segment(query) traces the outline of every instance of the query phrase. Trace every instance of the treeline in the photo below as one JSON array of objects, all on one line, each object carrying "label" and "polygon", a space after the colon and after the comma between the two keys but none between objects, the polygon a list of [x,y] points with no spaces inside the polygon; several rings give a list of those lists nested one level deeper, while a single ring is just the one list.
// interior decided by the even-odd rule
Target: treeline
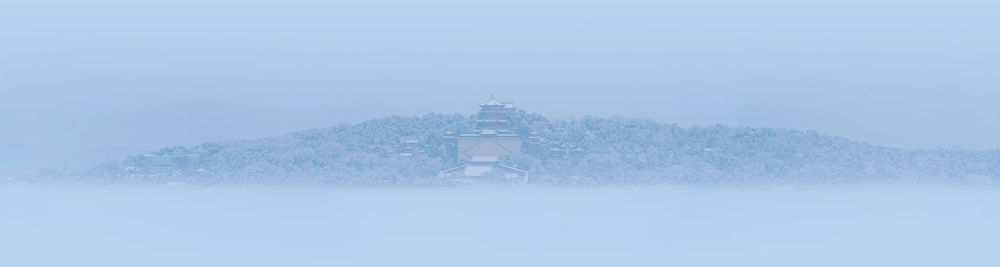
[{"label": "treeline", "polygon": [[[1000,179],[1000,151],[908,150],[877,146],[810,131],[718,126],[685,128],[646,120],[589,117],[569,120],[548,120],[536,114],[520,112],[514,120],[519,133],[535,132],[549,144],[577,144],[587,150],[582,158],[563,164],[546,164],[545,155],[521,154],[505,159],[508,164],[531,170],[532,183],[553,184],[737,183],[770,181],[789,182],[864,181],[881,180],[992,181]],[[241,141],[208,143],[190,147],[172,147],[102,165],[80,176],[96,181],[123,183],[160,183],[175,181],[198,184],[243,183],[265,184],[272,183],[342,184],[359,185],[403,185],[448,183],[437,178],[437,172],[458,165],[443,145],[445,132],[472,132],[474,118],[458,115],[430,114],[419,117],[391,117],[366,121],[362,123],[303,131],[276,137]],[[399,157],[392,152],[403,140],[419,140],[424,149],[411,157]]]}]

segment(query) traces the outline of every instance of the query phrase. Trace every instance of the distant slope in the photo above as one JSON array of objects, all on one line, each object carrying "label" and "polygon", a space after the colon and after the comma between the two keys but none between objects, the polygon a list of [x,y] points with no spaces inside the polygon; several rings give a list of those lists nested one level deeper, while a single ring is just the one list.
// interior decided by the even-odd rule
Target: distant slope
[{"label": "distant slope", "polygon": [[[575,144],[587,150],[584,155],[568,164],[559,165],[545,164],[544,155],[521,155],[507,159],[510,164],[531,170],[534,183],[563,184],[729,183],[772,181],[812,181],[930,179],[946,181],[985,180],[992,181],[1000,178],[1000,151],[906,150],[877,146],[809,131],[719,126],[682,128],[675,125],[619,118],[589,118],[549,121],[539,115],[521,113],[518,119],[521,132],[536,132],[551,144]],[[370,120],[362,123],[298,132],[276,137],[232,142],[207,143],[192,147],[172,147],[102,165],[81,176],[97,181],[133,183],[159,183],[174,181],[203,184],[228,183],[306,183],[372,185],[425,184],[442,183],[435,177],[438,171],[457,164],[442,145],[444,132],[466,132],[472,129],[472,118],[456,115],[429,114],[421,117],[394,117]],[[428,146],[424,152],[411,157],[395,157],[392,149],[404,139],[415,139]]]}]

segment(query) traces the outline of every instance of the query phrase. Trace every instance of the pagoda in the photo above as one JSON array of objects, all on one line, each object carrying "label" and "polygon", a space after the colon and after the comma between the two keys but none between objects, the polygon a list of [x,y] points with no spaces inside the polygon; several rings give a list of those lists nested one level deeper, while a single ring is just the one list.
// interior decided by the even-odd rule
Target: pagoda
[{"label": "pagoda", "polygon": [[498,132],[512,133],[511,130],[512,127],[510,118],[516,111],[512,103],[502,103],[498,102],[491,96],[490,100],[480,105],[480,110],[477,115],[476,126],[477,132],[491,131]]},{"label": "pagoda", "polygon": [[527,181],[528,172],[501,163],[505,156],[521,152],[523,142],[520,136],[513,131],[512,116],[517,114],[513,104],[497,102],[492,96],[488,101],[480,105],[480,109],[476,116],[476,127],[474,132],[451,136],[446,139],[456,141],[456,159],[464,165],[440,172],[440,176],[450,178],[457,181],[471,181],[478,177],[490,175]]}]

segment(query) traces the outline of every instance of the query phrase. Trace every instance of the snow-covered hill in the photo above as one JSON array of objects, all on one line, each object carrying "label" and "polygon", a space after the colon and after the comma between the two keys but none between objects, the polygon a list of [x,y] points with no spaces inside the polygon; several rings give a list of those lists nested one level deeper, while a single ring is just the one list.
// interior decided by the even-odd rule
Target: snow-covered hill
[{"label": "snow-covered hill", "polygon": [[[510,164],[532,170],[532,183],[557,184],[610,184],[792,182],[929,180],[950,182],[977,181],[996,181],[1000,176],[1000,151],[910,150],[878,146],[814,132],[783,129],[716,126],[687,128],[645,120],[591,117],[566,120],[549,120],[538,115],[522,113],[517,117],[518,131],[525,134],[533,132],[548,144],[572,144],[586,149],[586,153],[568,164],[547,164],[544,154],[526,154],[506,159]],[[171,147],[101,165],[86,173],[69,175],[73,179],[130,183],[160,183],[175,181],[197,184],[235,183],[305,183],[371,185],[428,184],[442,183],[437,177],[438,171],[458,164],[443,145],[445,132],[470,132],[473,118],[457,115],[429,114],[418,117],[393,117],[369,120],[362,123],[296,132],[281,136],[242,141],[206,143],[190,147]],[[418,140],[423,146],[423,152],[409,157],[399,157],[393,151],[404,140]]]}]

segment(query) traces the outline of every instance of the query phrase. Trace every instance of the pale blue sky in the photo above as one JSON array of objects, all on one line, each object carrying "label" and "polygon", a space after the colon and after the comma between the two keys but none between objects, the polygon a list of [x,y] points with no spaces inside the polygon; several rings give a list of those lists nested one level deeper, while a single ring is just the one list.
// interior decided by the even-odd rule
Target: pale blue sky
[{"label": "pale blue sky", "polygon": [[1000,15],[997,1],[540,1],[191,1],[127,1],[0,1],[0,151],[5,157],[52,165],[95,161],[163,146],[266,136],[396,114],[417,115],[429,112],[470,113],[492,92],[526,110],[557,118],[618,115],[688,125],[716,124],[811,129],[881,145],[911,148],[958,147],[977,149],[1000,149]]}]

